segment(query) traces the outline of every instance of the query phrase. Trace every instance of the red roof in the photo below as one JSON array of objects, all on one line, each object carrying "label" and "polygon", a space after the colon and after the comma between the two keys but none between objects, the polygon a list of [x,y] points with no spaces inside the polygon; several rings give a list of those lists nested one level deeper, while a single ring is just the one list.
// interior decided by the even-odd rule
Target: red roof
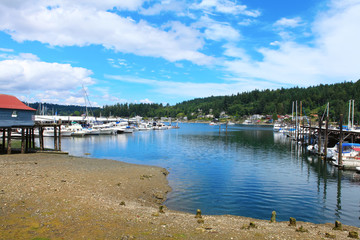
[{"label": "red roof", "polygon": [[32,108],[27,106],[14,96],[2,94],[0,94],[0,109],[3,108],[8,109],[25,110],[36,111],[36,110]]}]

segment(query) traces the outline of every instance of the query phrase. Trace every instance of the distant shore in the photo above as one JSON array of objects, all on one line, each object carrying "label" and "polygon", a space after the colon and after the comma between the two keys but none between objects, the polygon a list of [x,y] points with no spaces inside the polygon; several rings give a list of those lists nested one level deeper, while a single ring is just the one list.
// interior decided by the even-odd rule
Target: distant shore
[{"label": "distant shore", "polygon": [[161,206],[166,199],[167,192],[171,191],[166,178],[167,170],[157,167],[130,164],[111,160],[74,157],[66,155],[41,153],[29,154],[0,155],[0,239],[153,239],[323,239],[327,237],[336,237],[336,239],[348,239],[349,231],[359,232],[358,228],[350,226],[343,226],[343,230],[333,230],[334,223],[320,224],[297,222],[297,226],[289,226],[288,222],[271,223],[267,220],[260,220],[236,216],[202,216],[202,218],[195,218],[196,209],[193,214],[173,211]]}]

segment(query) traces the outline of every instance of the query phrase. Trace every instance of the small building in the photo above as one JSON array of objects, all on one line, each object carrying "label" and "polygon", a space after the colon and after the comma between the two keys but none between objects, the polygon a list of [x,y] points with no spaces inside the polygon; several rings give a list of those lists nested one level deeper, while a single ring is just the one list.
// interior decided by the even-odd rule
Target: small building
[{"label": "small building", "polygon": [[0,94],[0,131],[2,136],[1,152],[5,153],[5,146],[7,143],[7,149],[6,151],[9,155],[11,152],[11,147],[12,131],[14,130],[21,129],[21,153],[27,152],[28,149],[35,148],[34,131],[34,115],[36,110],[27,106],[15,97],[10,95]]},{"label": "small building", "polygon": [[0,94],[0,128],[25,127],[30,127],[34,126],[34,115],[36,110],[27,106],[15,97],[10,95]]}]

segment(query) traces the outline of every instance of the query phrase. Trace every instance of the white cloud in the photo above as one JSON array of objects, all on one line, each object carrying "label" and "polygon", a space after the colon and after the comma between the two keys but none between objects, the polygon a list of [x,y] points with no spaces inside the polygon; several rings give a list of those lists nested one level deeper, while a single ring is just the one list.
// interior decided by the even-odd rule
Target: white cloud
[{"label": "white cloud", "polygon": [[274,25],[274,26],[281,27],[289,27],[294,28],[302,25],[302,19],[299,17],[295,17],[297,18],[288,19],[290,18],[282,18],[275,22]]},{"label": "white cloud", "polygon": [[202,16],[199,21],[193,24],[194,27],[199,28],[204,28],[204,34],[205,38],[210,39],[216,41],[226,40],[229,41],[236,41],[240,39],[241,37],[240,33],[235,29],[232,27],[227,23],[215,21],[207,16]]},{"label": "white cloud", "polygon": [[[94,80],[91,78],[92,72],[84,68],[77,67],[73,67],[69,64],[64,64],[43,62],[38,59],[38,57],[32,54],[21,54],[18,56],[10,56],[8,59],[0,61],[0,92],[18,95],[19,94],[25,94],[29,100],[34,99],[37,101],[44,101],[62,104],[63,103],[70,104],[72,100],[74,100],[73,104],[77,103],[80,100],[75,100],[79,88],[81,89],[82,84],[93,84]],[[78,99],[83,98],[83,93]]]},{"label": "white cloud", "polygon": [[240,14],[252,17],[256,17],[260,16],[260,12],[257,10],[247,10],[247,6],[245,5],[240,5],[236,4],[236,1],[224,0],[203,0],[198,4],[193,4],[191,8],[193,9],[204,10],[216,13],[216,12],[220,13],[238,15]]},{"label": "white cloud", "polygon": [[242,78],[261,79],[287,86],[292,86],[296,85],[303,86],[317,85],[321,83],[330,83],[340,82],[346,80],[357,80],[360,76],[360,71],[357,57],[360,55],[360,31],[357,30],[360,23],[360,1],[344,1],[348,4],[341,4],[337,3],[331,7],[328,11],[320,13],[313,23],[312,35],[315,37],[310,46],[304,43],[299,43],[289,40],[284,40],[280,42],[273,42],[272,45],[277,45],[277,49],[265,48],[257,49],[262,56],[262,60],[251,60],[247,59],[243,60],[227,61],[224,64],[228,71]]},{"label": "white cloud", "polygon": [[154,103],[147,98],[139,101],[141,103],[149,104]]},{"label": "white cloud", "polygon": [[[164,81],[141,78],[134,77],[130,76],[120,76],[106,75],[105,77],[116,80],[124,82],[135,83],[141,84],[148,85],[152,87],[154,92],[158,95],[165,95],[173,97],[197,98],[202,97],[207,97],[211,95],[217,96],[222,95],[229,95],[234,94],[238,92],[248,91],[253,89],[252,83],[253,82],[245,79],[236,79],[236,81],[232,78],[230,83],[206,83],[184,82]],[[265,82],[256,88],[260,89],[264,89],[271,86]]]},{"label": "white cloud", "polygon": [[12,52],[15,50],[11,49],[5,48],[0,48],[0,51],[3,52]]},{"label": "white cloud", "polygon": [[40,0],[33,0],[26,3],[18,2],[17,8],[8,5],[9,2],[0,2],[0,30],[5,31],[12,36],[13,39],[19,42],[27,41],[37,41],[48,44],[52,46],[76,46],[101,45],[106,48],[125,53],[132,53],[142,56],[160,57],[172,62],[182,60],[187,60],[201,65],[210,63],[214,60],[199,51],[204,45],[199,32],[178,22],[173,22],[170,27],[165,30],[159,29],[142,20],[135,22],[129,18],[125,18],[104,10],[112,6],[122,5],[120,7],[132,9],[140,6],[143,1],[135,1],[136,5],[122,3],[131,1],[121,1],[109,0],[104,2],[94,1],[81,1],[84,5],[79,4],[77,1],[67,1],[53,0],[49,2]]},{"label": "white cloud", "polygon": [[161,3],[156,3],[150,7],[148,8],[143,8],[140,10],[140,14],[147,15],[155,15],[159,14],[163,12],[174,12],[181,16],[181,15],[185,15],[184,12],[186,10],[186,6],[185,2],[181,1],[174,0],[172,1],[167,0],[163,1],[159,2]]}]

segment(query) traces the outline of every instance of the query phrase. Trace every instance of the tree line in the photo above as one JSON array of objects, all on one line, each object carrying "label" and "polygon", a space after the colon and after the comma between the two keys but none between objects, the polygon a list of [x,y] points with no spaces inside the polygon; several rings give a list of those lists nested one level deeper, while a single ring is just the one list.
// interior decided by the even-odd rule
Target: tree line
[{"label": "tree line", "polygon": [[[133,117],[137,115],[150,118],[157,117],[166,117],[179,118],[186,117],[190,120],[201,116],[212,115],[218,118],[223,111],[228,115],[239,118],[246,116],[255,114],[270,115],[280,115],[291,114],[292,110],[292,103],[295,101],[302,102],[302,115],[310,116],[315,114],[322,115],[328,102],[330,105],[329,115],[331,120],[338,121],[340,114],[347,116],[348,108],[348,102],[351,98],[355,100],[355,119],[357,122],[360,117],[360,80],[354,82],[345,82],[334,84],[322,84],[305,88],[295,87],[287,89],[283,88],[272,90],[256,90],[224,96],[214,96],[203,98],[198,98],[173,105],[173,106],[154,103],[148,104],[142,103],[138,104],[128,103],[118,103],[114,105],[106,105],[101,108],[88,108],[88,112],[95,116],[100,116]],[[67,106],[51,104],[45,104],[50,109],[57,109],[59,115],[73,115],[85,113],[85,107],[81,106]],[[36,108],[38,102],[33,105],[29,106]]]}]

